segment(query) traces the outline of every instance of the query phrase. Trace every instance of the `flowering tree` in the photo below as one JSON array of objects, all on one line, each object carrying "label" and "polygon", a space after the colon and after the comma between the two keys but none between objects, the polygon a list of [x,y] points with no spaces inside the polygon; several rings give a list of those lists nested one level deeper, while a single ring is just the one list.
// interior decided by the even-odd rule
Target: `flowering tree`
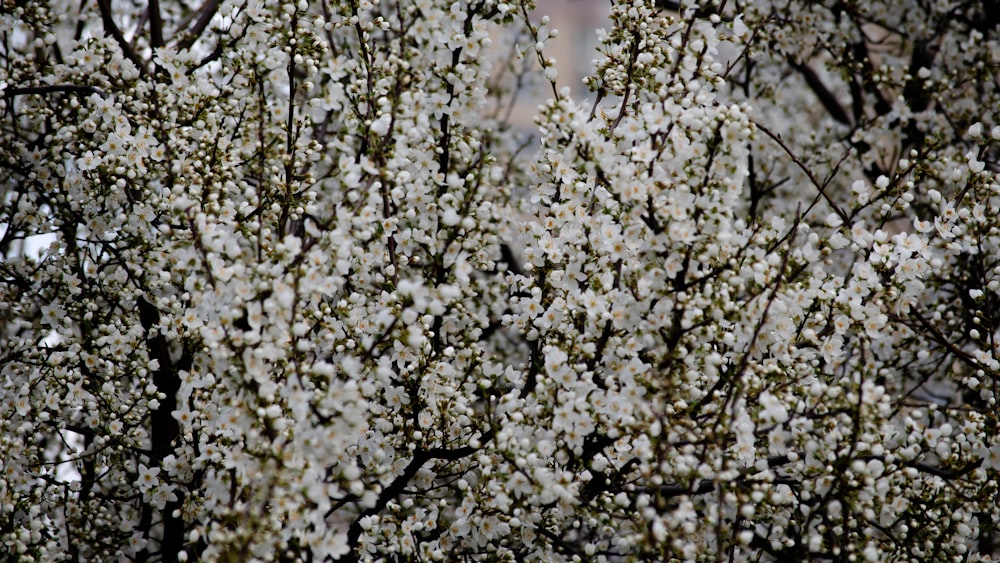
[{"label": "flowering tree", "polygon": [[[592,97],[575,100],[560,81],[544,44],[556,33],[523,2],[231,0],[70,3],[7,2],[2,13],[0,187],[0,539],[10,560],[556,561],[695,560],[963,561],[994,555],[1000,461],[1000,174],[999,11],[994,2],[722,2],[661,14],[651,2],[615,2],[588,84]],[[518,94],[533,82],[548,90],[532,149],[507,118]]]}]

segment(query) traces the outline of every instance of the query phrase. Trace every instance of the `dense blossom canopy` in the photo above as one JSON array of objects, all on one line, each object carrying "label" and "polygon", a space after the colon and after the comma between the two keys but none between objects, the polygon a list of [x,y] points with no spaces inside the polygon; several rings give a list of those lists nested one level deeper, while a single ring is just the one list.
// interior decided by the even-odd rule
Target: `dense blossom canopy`
[{"label": "dense blossom canopy", "polygon": [[[523,0],[297,0],[111,1],[4,1],[0,28],[0,559],[15,561],[433,561],[967,561],[992,556],[1000,517],[1000,7],[997,2],[896,0],[686,3],[671,11],[640,0],[614,2],[582,99],[571,95],[545,45],[557,32]],[[510,122],[511,109],[533,85],[547,94],[530,135]]]}]

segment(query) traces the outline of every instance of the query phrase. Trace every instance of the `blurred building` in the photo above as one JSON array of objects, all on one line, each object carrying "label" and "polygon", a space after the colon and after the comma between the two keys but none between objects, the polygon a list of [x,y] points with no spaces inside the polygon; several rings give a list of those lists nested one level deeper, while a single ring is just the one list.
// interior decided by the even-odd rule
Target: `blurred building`
[{"label": "blurred building", "polygon": [[[589,74],[598,55],[597,29],[610,27],[609,15],[611,4],[609,0],[537,0],[533,18],[536,22],[546,15],[550,18],[549,28],[557,29],[559,34],[546,42],[545,56],[556,60],[559,87],[570,87],[574,98],[583,99],[592,96],[582,81]],[[538,107],[552,96],[551,88],[544,87],[525,92],[520,97],[512,115],[512,121],[519,127],[531,127]]]}]

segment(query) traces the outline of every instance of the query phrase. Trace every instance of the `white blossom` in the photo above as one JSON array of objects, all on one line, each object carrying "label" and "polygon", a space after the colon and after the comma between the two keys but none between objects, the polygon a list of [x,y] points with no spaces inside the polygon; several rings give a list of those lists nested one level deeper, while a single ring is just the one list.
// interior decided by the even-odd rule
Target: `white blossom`
[{"label": "white blossom", "polygon": [[[998,143],[995,18],[981,2],[955,9],[909,1],[827,5],[799,0],[687,7],[679,14],[640,0],[614,1],[586,77],[587,97],[570,88],[554,24],[529,2],[337,2],[75,3],[47,0],[15,4],[1,16],[0,136],[0,540],[17,560],[786,560],[973,560],[993,557],[1000,451],[996,416],[1000,282]],[[531,126],[514,117],[535,85],[544,97]]]}]

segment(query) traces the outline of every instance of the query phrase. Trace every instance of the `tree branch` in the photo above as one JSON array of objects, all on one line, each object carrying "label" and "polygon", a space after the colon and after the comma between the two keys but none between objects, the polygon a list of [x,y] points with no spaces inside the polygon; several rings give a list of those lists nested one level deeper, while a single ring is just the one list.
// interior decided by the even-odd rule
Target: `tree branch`
[{"label": "tree branch", "polygon": [[154,50],[164,45],[163,32],[163,21],[160,11],[159,0],[149,0],[148,9],[150,24],[150,36],[151,46]]},{"label": "tree branch", "polygon": [[119,28],[115,23],[112,14],[110,0],[97,0],[102,19],[105,35],[113,37],[118,44],[126,58],[133,62],[138,68],[141,73],[145,73],[145,63],[136,53],[129,44]]},{"label": "tree branch", "polygon": [[74,93],[82,95],[91,94],[96,94],[102,97],[107,96],[103,91],[95,87],[84,85],[49,85],[45,86],[21,87],[9,88],[4,90],[4,97],[11,98],[21,95],[42,95],[59,92]]},{"label": "tree branch", "polygon": [[792,63],[791,66],[802,75],[806,83],[819,99],[823,106],[827,111],[835,120],[845,125],[851,125],[852,121],[849,115],[831,91],[826,86],[814,70],[809,65]]},{"label": "tree branch", "polygon": [[194,24],[185,34],[184,39],[178,43],[178,50],[187,50],[200,38],[204,31],[208,26],[218,9],[218,0],[206,0],[199,8],[185,19],[179,26],[178,33],[185,27],[197,18]]},{"label": "tree branch", "polygon": [[820,195],[830,206],[842,221],[845,224],[849,223],[849,217],[833,200],[826,192],[826,184],[820,183],[812,172],[792,151],[779,135],[773,132],[755,119],[753,122],[754,126],[763,132],[780,146],[783,150],[804,173],[818,190]]},{"label": "tree branch", "polygon": [[[407,484],[413,479],[424,464],[431,460],[438,459],[448,461],[453,461],[473,454],[482,447],[465,446],[456,449],[434,448],[415,452],[413,457],[402,473],[388,486],[384,488],[374,506],[362,512],[351,525],[348,532],[348,544],[353,551],[357,547],[362,531],[362,520],[367,517],[381,512],[389,502],[403,493]],[[491,429],[481,437],[480,442],[482,446],[492,440],[494,433]]]}]

